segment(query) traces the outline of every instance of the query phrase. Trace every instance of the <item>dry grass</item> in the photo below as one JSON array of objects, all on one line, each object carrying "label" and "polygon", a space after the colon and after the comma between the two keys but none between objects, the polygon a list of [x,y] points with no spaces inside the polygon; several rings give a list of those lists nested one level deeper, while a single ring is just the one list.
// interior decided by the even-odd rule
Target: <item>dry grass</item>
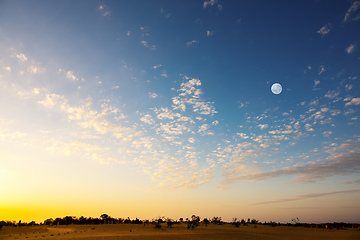
[{"label": "dry grass", "polygon": [[343,239],[360,239],[360,231],[356,229],[336,230],[316,229],[318,228],[288,227],[284,226],[278,227],[274,227],[259,225],[255,228],[252,226],[240,226],[238,229],[231,225],[214,225],[210,224],[206,227],[201,225],[193,230],[187,230],[187,223],[173,225],[173,228],[167,228],[164,223],[161,229],[155,229],[153,225],[145,225],[147,226],[132,224],[102,225],[80,225],[58,226],[9,227],[4,227],[0,232],[0,238],[5,240],[10,239],[52,239],[56,240],[65,239],[91,240],[100,239],[108,240],[119,239],[129,240],[134,239],[140,240],[145,239],[159,239],[157,240],[168,239],[180,240],[187,239],[201,240],[210,239],[222,239],[265,240],[281,239],[298,240],[302,239],[311,240],[315,240],[324,239],[328,240]]}]

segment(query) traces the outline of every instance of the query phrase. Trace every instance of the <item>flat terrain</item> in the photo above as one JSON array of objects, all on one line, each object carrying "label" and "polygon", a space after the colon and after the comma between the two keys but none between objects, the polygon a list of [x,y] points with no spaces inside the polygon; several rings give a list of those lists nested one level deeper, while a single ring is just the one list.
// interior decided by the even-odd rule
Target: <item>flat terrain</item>
[{"label": "flat terrain", "polygon": [[232,225],[227,224],[223,225],[217,225],[209,224],[208,227],[201,225],[193,230],[187,230],[187,223],[173,225],[173,228],[167,228],[165,224],[159,229],[155,229],[154,225],[130,224],[100,225],[79,225],[57,226],[10,227],[4,227],[0,232],[0,239],[38,239],[52,239],[56,240],[65,239],[89,240],[102,239],[107,240],[122,239],[126,240],[135,239],[141,240],[142,239],[172,239],[176,240],[189,239],[199,240],[212,239],[226,239],[230,240],[234,239],[249,240],[272,240],[276,239],[303,240],[315,240],[324,239],[328,240],[349,239],[360,240],[360,231],[357,229],[328,230],[315,228],[293,227],[282,226],[278,227],[274,227],[259,225],[255,228],[252,226],[241,226],[237,228]]}]

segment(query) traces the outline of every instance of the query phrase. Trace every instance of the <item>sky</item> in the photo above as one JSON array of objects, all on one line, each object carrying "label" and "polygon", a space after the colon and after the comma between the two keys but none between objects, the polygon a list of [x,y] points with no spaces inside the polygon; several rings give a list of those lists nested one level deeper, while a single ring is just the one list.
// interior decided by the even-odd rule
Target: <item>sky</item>
[{"label": "sky", "polygon": [[[360,12],[360,0],[328,1],[324,0],[286,1],[247,0],[239,1],[203,0],[40,1],[0,0],[0,220],[43,221],[48,218],[71,216],[98,217],[105,212],[113,217],[151,219],[162,215],[175,219],[190,217],[194,214],[205,217],[221,216],[223,220],[255,218],[261,221],[291,222],[294,217],[303,222],[360,222]],[[283,85],[281,94],[272,94],[271,87],[275,82]]]}]

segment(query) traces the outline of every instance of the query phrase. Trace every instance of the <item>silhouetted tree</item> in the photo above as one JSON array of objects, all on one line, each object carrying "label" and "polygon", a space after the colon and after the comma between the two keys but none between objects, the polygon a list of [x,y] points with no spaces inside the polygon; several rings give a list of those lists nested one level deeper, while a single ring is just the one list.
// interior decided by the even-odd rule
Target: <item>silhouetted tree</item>
[{"label": "silhouetted tree", "polygon": [[166,217],[159,217],[153,221],[155,225],[155,228],[161,228],[161,223],[163,223],[165,218]]},{"label": "silhouetted tree", "polygon": [[129,217],[123,221],[125,222],[123,223],[131,223],[131,221]]},{"label": "silhouetted tree", "polygon": [[142,224],[143,222],[137,218],[136,219],[131,221],[132,224]]},{"label": "silhouetted tree", "polygon": [[213,217],[211,222],[217,224],[221,224],[221,217],[213,216],[215,217]]},{"label": "silhouetted tree", "polygon": [[300,225],[300,221],[299,218],[294,219],[296,218],[292,219],[291,221],[296,225],[294,226],[299,226]]},{"label": "silhouetted tree", "polygon": [[44,225],[49,225],[53,224],[54,220],[51,218],[50,219],[46,219],[44,222]]},{"label": "silhouetted tree", "polygon": [[205,225],[206,227],[207,225],[208,224],[211,222],[206,218],[205,219],[204,217],[203,222]]},{"label": "silhouetted tree", "polygon": [[233,223],[232,223],[235,227],[239,227],[240,226],[240,222],[236,220],[238,219],[236,218],[237,217],[233,218]]},{"label": "silhouetted tree", "polygon": [[166,219],[167,227],[172,228],[172,226],[174,223],[174,221],[170,218],[168,218]]}]

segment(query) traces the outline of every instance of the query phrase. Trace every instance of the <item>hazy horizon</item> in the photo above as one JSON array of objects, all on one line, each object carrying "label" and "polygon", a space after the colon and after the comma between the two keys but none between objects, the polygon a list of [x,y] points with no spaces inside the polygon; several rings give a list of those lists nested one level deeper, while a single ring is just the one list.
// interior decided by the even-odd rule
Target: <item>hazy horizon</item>
[{"label": "hazy horizon", "polygon": [[[0,194],[0,220],[43,221],[48,218],[71,216],[99,216],[105,212],[113,217],[149,219],[162,215],[176,219],[189,217],[194,214],[205,217],[221,216],[223,220],[255,218],[261,221],[289,222],[297,217],[303,222],[360,222],[360,50],[360,1],[248,1],[199,0],[195,1],[166,0],[78,1],[0,1]],[[282,84],[282,93],[273,94],[270,87],[275,83]]]}]

